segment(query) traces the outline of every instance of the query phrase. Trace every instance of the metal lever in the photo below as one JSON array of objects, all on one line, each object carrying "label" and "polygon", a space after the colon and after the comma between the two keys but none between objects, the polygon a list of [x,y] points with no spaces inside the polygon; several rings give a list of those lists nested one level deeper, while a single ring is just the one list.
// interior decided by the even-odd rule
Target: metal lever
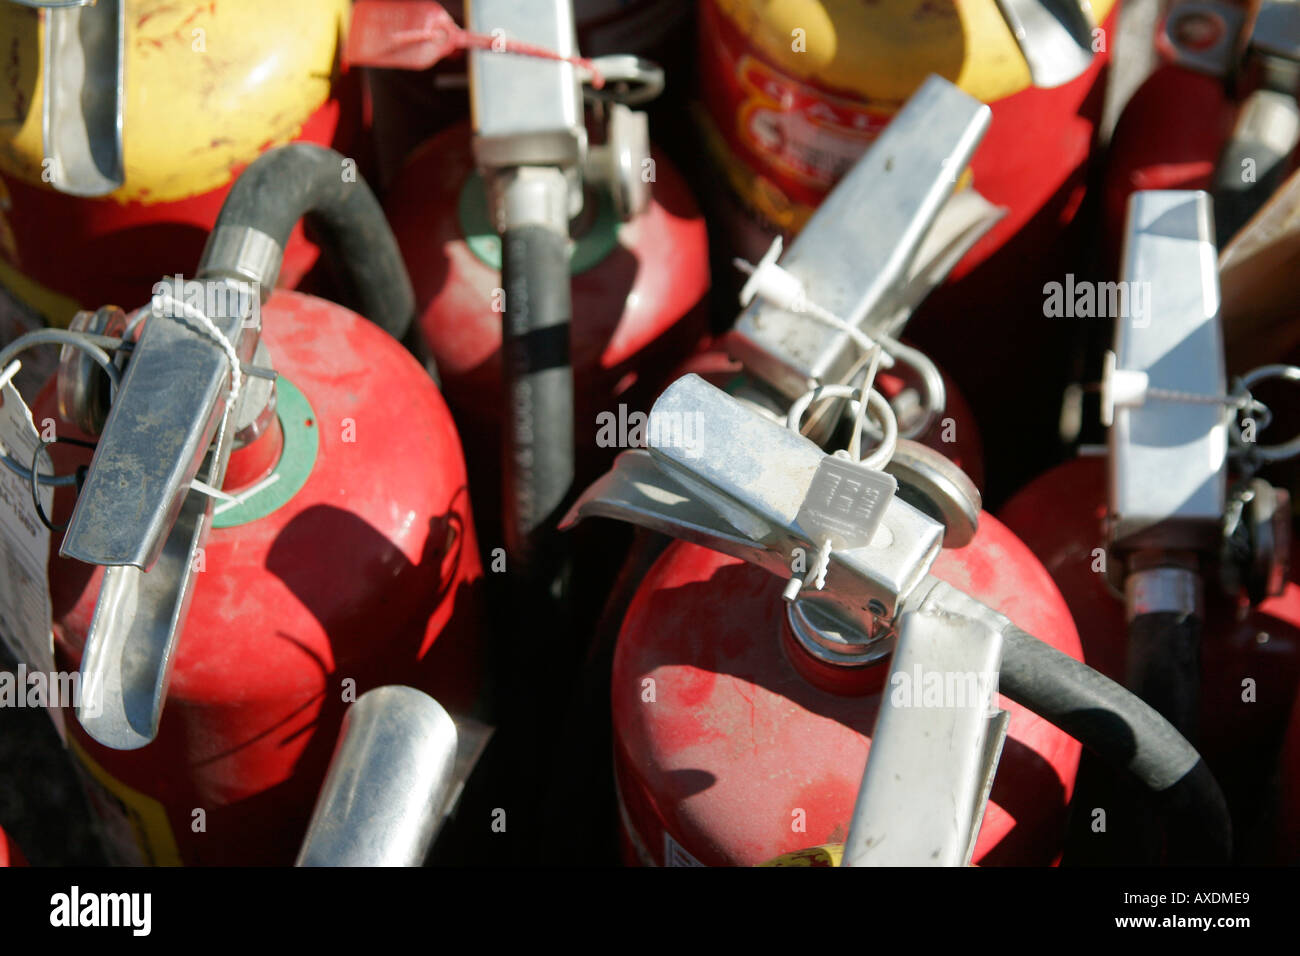
[{"label": "metal lever", "polygon": [[[107,747],[126,750],[144,746],[156,736],[175,646],[193,590],[196,559],[210,525],[211,498],[190,488],[196,476],[210,487],[221,488],[233,437],[233,416],[226,413],[231,370],[225,352],[193,320],[155,315],[145,325],[108,416],[59,552],[64,557],[107,566],[82,661],[83,705],[77,714],[88,734]],[[208,316],[245,362],[252,358],[259,332],[247,291],[233,280],[206,280],[208,288],[222,290],[206,299],[237,304],[227,316]]]},{"label": "metal lever", "polygon": [[[797,520],[826,454],[814,444],[691,374],[668,387],[654,405],[647,428],[649,451],[628,451],[619,456],[612,470],[583,493],[560,527],[567,528],[590,516],[615,517],[741,557],[787,579],[798,554],[816,553],[817,544]],[[944,526],[895,496],[887,502],[870,545],[831,552],[823,590],[805,589],[798,602],[823,617],[853,644],[868,644],[890,629],[897,613],[925,577],[941,547]],[[680,440],[692,426],[697,429],[691,441]]]},{"label": "metal lever", "polygon": [[43,84],[44,95],[43,126],[44,151],[51,162],[52,185],[61,192],[82,196],[101,196],[115,191],[124,181],[122,141],[124,89],[125,0],[14,0],[24,5],[43,9],[45,37]]},{"label": "metal lever", "polygon": [[[1010,715],[996,707],[998,676],[1001,664],[1002,633],[987,622],[929,609],[904,614],[848,835],[842,866],[963,866],[970,862],[1007,730]],[[945,699],[937,704],[923,697],[927,674],[943,674]]]},{"label": "metal lever", "polygon": [[1216,250],[1210,196],[1200,191],[1146,191],[1131,195],[1120,286],[1132,304],[1136,296],[1147,302],[1146,315],[1121,315],[1116,323],[1113,369],[1107,376],[1102,412],[1114,421],[1109,433],[1111,502],[1113,513],[1112,547],[1125,551],[1143,548],[1216,549],[1225,500],[1228,436]]},{"label": "metal lever", "polygon": [[[913,308],[997,217],[989,205],[974,193],[958,205],[944,230],[935,225],[954,193],[959,175],[967,167],[991,121],[989,108],[939,76],[930,76],[829,195],[782,256],[780,266],[805,289],[815,305],[869,334],[897,334]],[[754,375],[791,401],[815,385],[842,382],[859,356],[848,333],[760,297],[747,306],[727,340],[728,351]]]},{"label": "metal lever", "polygon": [[[551,166],[573,169],[581,164],[586,148],[581,79],[572,61],[544,60],[474,49],[469,52],[469,87],[474,129],[474,153],[480,167],[491,170],[520,166]],[[466,7],[467,27],[474,33],[499,35],[543,47],[565,58],[577,53],[571,0],[534,0],[526,5],[510,0],[468,0]],[[581,208],[581,190],[569,198],[578,205],[569,214],[576,215]]]},{"label": "metal lever", "polygon": [[1077,0],[998,0],[998,5],[1028,65],[1034,87],[1051,88],[1063,85],[1075,79],[1088,69],[1094,57],[1092,45],[1095,25],[1091,17],[1089,4]]},{"label": "metal lever", "polygon": [[414,688],[394,684],[365,692],[345,713],[339,739],[298,856],[297,866],[417,866],[422,863],[454,799],[459,766],[458,753],[464,750],[456,722],[434,698]]}]

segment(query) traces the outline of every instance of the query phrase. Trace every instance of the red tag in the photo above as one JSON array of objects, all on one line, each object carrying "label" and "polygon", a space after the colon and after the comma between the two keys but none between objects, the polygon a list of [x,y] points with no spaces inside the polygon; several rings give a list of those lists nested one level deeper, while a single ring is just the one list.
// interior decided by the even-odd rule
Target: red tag
[{"label": "red tag", "polygon": [[499,36],[488,36],[466,32],[439,3],[422,0],[355,0],[344,58],[349,66],[418,70],[427,69],[452,53],[469,48],[488,50],[496,53],[529,56],[570,62],[590,73],[590,84],[597,89],[603,88],[604,79],[589,60],[577,57],[562,57],[550,50]]},{"label": "red tag", "polygon": [[419,0],[355,0],[349,34],[343,57],[349,65],[395,69],[424,70],[464,47],[460,27],[439,3]]}]

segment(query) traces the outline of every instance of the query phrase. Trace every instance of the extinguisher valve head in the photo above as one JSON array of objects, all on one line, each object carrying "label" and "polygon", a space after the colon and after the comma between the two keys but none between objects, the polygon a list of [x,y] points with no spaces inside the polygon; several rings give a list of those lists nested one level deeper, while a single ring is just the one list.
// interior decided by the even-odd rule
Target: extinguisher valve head
[{"label": "extinguisher valve head", "polygon": [[566,529],[585,517],[604,516],[627,521],[743,559],[787,581],[800,576],[799,602],[867,642],[892,629],[895,618],[926,576],[942,545],[945,526],[895,495],[897,481],[889,475],[825,453],[815,444],[692,374],[670,385],[654,404],[647,428],[648,449],[623,452],[611,470],[583,493],[562,524]]}]

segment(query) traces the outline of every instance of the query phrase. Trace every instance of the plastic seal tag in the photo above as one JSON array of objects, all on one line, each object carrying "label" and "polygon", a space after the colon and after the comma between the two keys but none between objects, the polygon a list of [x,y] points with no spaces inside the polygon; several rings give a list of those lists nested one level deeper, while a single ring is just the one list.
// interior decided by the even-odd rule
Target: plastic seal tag
[{"label": "plastic seal tag", "polygon": [[[60,705],[73,706],[73,701],[58,701],[56,689],[68,685],[55,672],[51,602],[47,571],[50,531],[40,522],[33,507],[29,484],[7,467],[0,465],[0,640],[18,662],[18,674],[10,695],[4,685],[6,675],[0,675],[0,706],[44,705],[66,746],[66,730]],[[31,462],[41,442],[30,411],[13,385],[7,381],[0,390],[0,443],[9,455],[21,462]],[[53,488],[42,486],[39,491],[46,513],[52,512]],[[38,676],[45,685],[43,694],[39,692]]]},{"label": "plastic seal tag", "polygon": [[600,89],[604,84],[604,78],[591,60],[580,57],[565,57],[542,47],[509,39],[500,28],[489,34],[478,34],[463,29],[442,5],[432,0],[355,0],[343,58],[349,66],[393,69],[426,70],[452,54],[463,50],[474,49],[570,62],[587,72],[593,88]]},{"label": "plastic seal tag", "polygon": [[897,480],[887,473],[871,469],[845,458],[829,455],[821,459],[796,518],[797,523],[813,542],[828,542],[834,550],[849,550],[870,545],[883,518],[885,510],[897,489]]}]

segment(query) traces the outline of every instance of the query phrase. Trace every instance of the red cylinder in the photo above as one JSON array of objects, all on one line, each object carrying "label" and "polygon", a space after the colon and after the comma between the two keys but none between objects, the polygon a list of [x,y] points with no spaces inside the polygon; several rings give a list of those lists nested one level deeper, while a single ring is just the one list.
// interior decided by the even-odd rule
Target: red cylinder
[{"label": "red cylinder", "polygon": [[12,839],[8,837],[4,830],[0,828],[0,867],[15,866],[26,866],[27,862]]},{"label": "red cylinder", "polygon": [[[1230,796],[1264,789],[1300,678],[1300,587],[1294,573],[1283,594],[1253,608],[1224,596],[1212,577],[1206,581],[1202,647],[1200,729],[1198,747]],[[1107,498],[1104,456],[1071,460],[1040,477],[1012,498],[999,515],[1046,566],[1074,616],[1087,664],[1123,684],[1125,676],[1127,629],[1123,599],[1109,588],[1105,574]]]},{"label": "red cylinder", "polygon": [[[573,322],[569,333],[575,392],[575,438],[578,484],[585,484],[607,468],[618,449],[600,447],[597,416],[644,409],[654,398],[674,364],[690,351],[704,332],[709,278],[705,224],[685,183],[666,158],[656,152],[652,204],[643,214],[624,224],[616,221],[608,200],[589,191],[583,219],[574,227],[575,245],[571,259]],[[438,368],[443,391],[460,427],[478,504],[483,514],[496,514],[502,412],[499,241],[489,220],[481,180],[475,173],[468,127],[458,126],[437,135],[414,154],[390,190],[385,206],[416,288],[423,340]]]},{"label": "red cylinder", "polygon": [[[347,705],[369,687],[399,682],[426,690],[451,711],[468,709],[478,690],[478,589],[482,575],[459,442],[448,411],[423,369],[386,332],[326,300],[277,291],[263,308],[263,336],[279,374],[276,405],[284,444],[271,481],[263,478],[234,510],[217,501],[157,738],[139,751],[110,751],[86,737],[72,712],[67,714],[73,752],[116,859],[158,863],[289,864],[295,858]],[[57,655],[62,668],[77,670],[102,577],[101,570],[59,557],[57,536],[51,544],[50,573]],[[54,415],[52,389],[45,389],[35,416]],[[75,461],[75,450],[59,445],[62,470]],[[72,502],[66,493],[55,504],[66,517]]]},{"label": "red cylinder", "polygon": [[[845,841],[887,675],[884,663],[857,671],[852,689],[818,669],[787,633],[781,581],[766,572],[697,545],[675,542],[651,568],[627,613],[615,654],[611,684],[617,780],[625,851],[630,862],[664,865],[753,865],[814,844]],[[1044,720],[1002,697],[999,702],[1011,715],[1009,735],[973,859],[982,864],[1050,864],[1057,858],[1081,746]],[[1067,609],[1046,571],[1000,522],[985,513],[975,540],[966,549],[942,551],[933,569],[936,575],[968,592],[1062,652],[1080,657],[1078,640]]]}]

